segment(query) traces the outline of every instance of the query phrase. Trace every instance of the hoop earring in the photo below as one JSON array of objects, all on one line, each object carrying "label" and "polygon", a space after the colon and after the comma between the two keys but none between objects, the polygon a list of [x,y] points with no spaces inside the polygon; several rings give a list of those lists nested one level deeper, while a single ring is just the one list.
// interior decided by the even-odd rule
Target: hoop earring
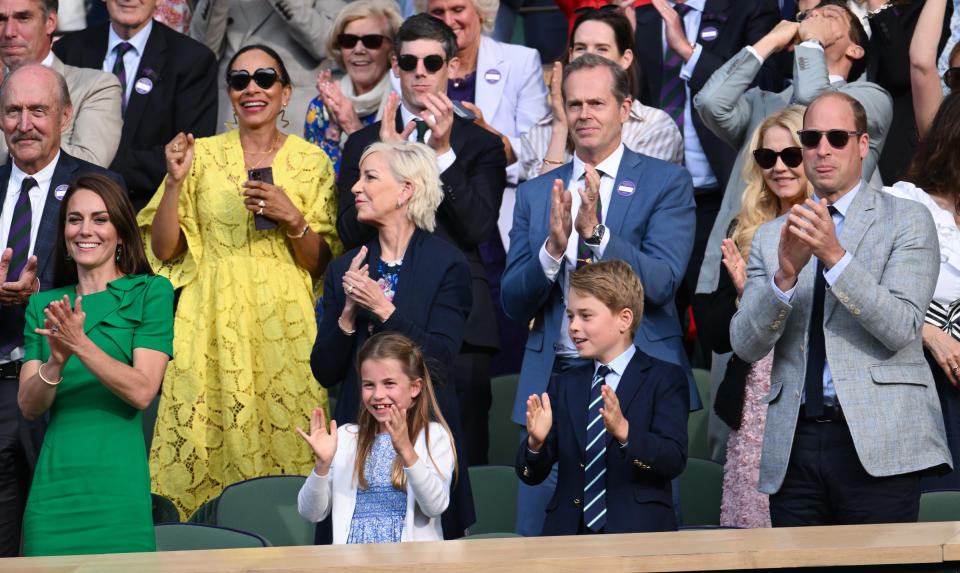
[{"label": "hoop earring", "polygon": [[237,116],[235,112],[234,115],[233,113],[234,118],[233,122],[225,122],[224,125],[227,129],[235,129],[239,127],[238,117]]},{"label": "hoop earring", "polygon": [[282,125],[280,126],[284,129],[285,129],[289,126],[290,122],[285,118],[285,112],[287,104],[282,105],[281,113],[279,119]]}]

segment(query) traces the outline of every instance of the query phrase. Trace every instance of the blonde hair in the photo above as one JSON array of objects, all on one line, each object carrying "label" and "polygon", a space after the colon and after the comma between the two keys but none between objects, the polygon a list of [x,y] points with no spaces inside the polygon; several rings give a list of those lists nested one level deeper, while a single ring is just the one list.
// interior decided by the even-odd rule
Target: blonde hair
[{"label": "blonde hair", "polygon": [[601,302],[615,315],[625,308],[629,308],[633,314],[629,337],[633,338],[642,318],[644,302],[644,291],[640,278],[626,262],[616,259],[607,261],[602,261],[586,265],[570,274],[570,288],[580,294],[592,296]]},{"label": "blonde hair", "polygon": [[[742,171],[742,177],[746,185],[742,195],[740,211],[736,219],[736,226],[731,235],[744,259],[748,259],[754,233],[759,226],[778,217],[780,213],[780,200],[766,184],[763,178],[763,171],[752,156],[752,151],[761,146],[763,137],[768,130],[774,127],[779,127],[787,130],[799,148],[796,131],[802,129],[803,114],[805,109],[803,106],[792,106],[768,116],[753,133],[747,148],[751,155],[747,159]],[[808,181],[805,195],[794,201],[798,204],[812,195],[812,186]]]},{"label": "blonde hair", "polygon": [[[408,437],[415,444],[420,433],[424,431],[428,457],[438,472],[443,473],[430,452],[430,421],[437,422],[444,430],[449,438],[454,455],[454,483],[458,476],[455,447],[452,434],[440,410],[423,354],[414,342],[402,334],[391,332],[381,332],[368,339],[359,350],[357,360],[358,383],[363,385],[359,375],[363,362],[373,359],[394,359],[400,364],[403,374],[412,381],[422,379],[421,391],[413,400],[407,412]],[[366,462],[374,445],[379,423],[361,402],[358,417],[358,439],[354,473],[359,489],[366,490],[370,487],[365,475]],[[394,489],[400,490],[405,488],[405,475],[401,458],[397,454],[391,468],[391,479]]]},{"label": "blonde hair", "polygon": [[379,18],[387,22],[382,34],[393,41],[399,28],[403,21],[402,17],[397,8],[396,2],[392,0],[356,0],[345,5],[343,9],[338,13],[334,21],[331,32],[327,39],[327,51],[335,60],[342,70],[345,66],[342,53],[338,45],[338,36],[343,33],[349,23],[364,18]]},{"label": "blonde hair", "polygon": [[[496,18],[500,3],[500,0],[470,0],[480,17],[482,28],[482,33],[487,35],[491,34],[494,30]],[[422,13],[427,11],[428,0],[414,0],[415,12]]]},{"label": "blonde hair", "polygon": [[402,182],[410,182],[413,186],[413,192],[406,206],[407,217],[420,229],[433,232],[436,225],[436,211],[443,199],[436,154],[431,148],[424,144],[404,141],[395,143],[377,142],[372,144],[365,149],[360,160],[361,165],[367,157],[374,153],[381,152],[385,154],[391,172],[395,179]]}]

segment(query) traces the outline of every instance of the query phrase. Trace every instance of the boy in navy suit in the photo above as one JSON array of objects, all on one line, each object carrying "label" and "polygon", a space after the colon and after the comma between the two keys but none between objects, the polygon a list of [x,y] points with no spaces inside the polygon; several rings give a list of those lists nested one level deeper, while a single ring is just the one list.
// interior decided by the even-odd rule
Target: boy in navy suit
[{"label": "boy in navy suit", "polygon": [[516,469],[521,481],[534,486],[547,478],[553,463],[559,462],[557,488],[548,506],[543,535],[640,532],[678,529],[672,502],[671,480],[683,471],[687,455],[687,413],[690,405],[685,372],[678,366],[647,356],[632,343],[643,312],[643,288],[639,278],[624,261],[614,260],[588,264],[571,274],[567,314],[570,320],[569,334],[581,358],[592,359],[592,364],[569,369],[552,377],[547,392],[527,399],[527,432],[517,454]]}]

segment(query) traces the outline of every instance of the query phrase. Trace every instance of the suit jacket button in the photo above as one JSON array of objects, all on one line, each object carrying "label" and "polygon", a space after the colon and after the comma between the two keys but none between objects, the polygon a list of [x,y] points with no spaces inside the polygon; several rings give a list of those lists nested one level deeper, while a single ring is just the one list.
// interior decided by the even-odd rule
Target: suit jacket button
[{"label": "suit jacket button", "polygon": [[553,349],[554,351],[558,351],[559,349],[559,343],[554,343],[553,345]]},{"label": "suit jacket button", "polygon": [[579,507],[581,505],[581,501],[579,498],[575,498],[573,501],[574,505]]},{"label": "suit jacket button", "polygon": [[642,467],[642,463],[639,460],[635,459],[634,458],[633,463],[636,467]]},{"label": "suit jacket button", "polygon": [[799,390],[796,393],[796,395],[799,399],[801,396],[801,392]]},{"label": "suit jacket button", "polygon": [[581,470],[585,470],[585,465],[581,463],[579,466]]}]

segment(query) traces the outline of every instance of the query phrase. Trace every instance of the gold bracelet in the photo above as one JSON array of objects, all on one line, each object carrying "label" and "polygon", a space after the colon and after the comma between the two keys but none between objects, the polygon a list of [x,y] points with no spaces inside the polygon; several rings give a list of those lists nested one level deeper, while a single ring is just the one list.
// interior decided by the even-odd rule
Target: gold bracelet
[{"label": "gold bracelet", "polygon": [[310,228],[308,222],[300,233],[292,234],[286,233],[287,238],[298,239],[303,238]]},{"label": "gold bracelet", "polygon": [[57,386],[63,379],[62,374],[59,379],[55,381],[51,381],[45,378],[42,372],[42,368],[47,364],[43,362],[38,369],[38,374],[43,382],[50,386]]},{"label": "gold bracelet", "polygon": [[564,165],[566,163],[563,161],[558,161],[545,158],[543,158],[542,162],[546,164],[560,165]]},{"label": "gold bracelet", "polygon": [[356,333],[356,329],[350,330],[345,329],[342,325],[340,321],[340,318],[338,316],[337,323],[337,324],[343,334],[350,336],[354,335]]}]

